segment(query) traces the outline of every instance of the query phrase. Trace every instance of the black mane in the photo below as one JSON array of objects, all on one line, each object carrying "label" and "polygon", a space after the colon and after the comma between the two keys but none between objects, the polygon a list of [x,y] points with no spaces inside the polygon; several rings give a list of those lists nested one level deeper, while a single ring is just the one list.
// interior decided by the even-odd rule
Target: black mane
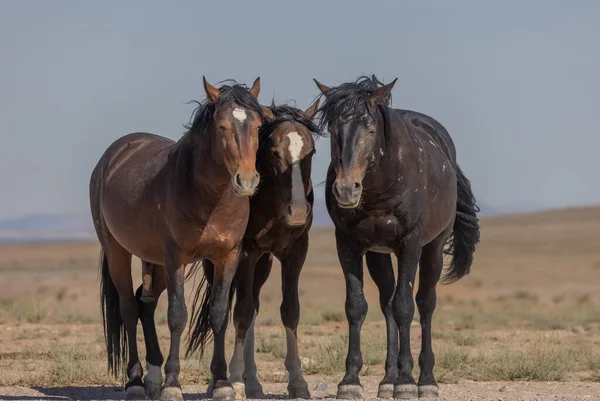
[{"label": "black mane", "polygon": [[294,107],[285,104],[281,105],[276,105],[273,103],[269,108],[275,117],[273,121],[263,124],[259,132],[259,143],[262,144],[268,143],[268,139],[278,125],[284,122],[289,121],[295,123],[299,123],[303,125],[313,134],[313,138],[323,136],[322,132],[314,121],[306,116],[303,111]]},{"label": "black mane", "polygon": [[319,131],[326,131],[336,120],[341,119],[359,118],[366,113],[373,115],[375,111],[371,106],[369,99],[371,93],[384,84],[374,75],[370,77],[366,76],[361,76],[354,82],[344,83],[336,87],[332,87],[325,100],[319,109],[320,118],[319,127]]},{"label": "black mane", "polygon": [[[248,87],[244,84],[239,84],[233,80],[225,80],[230,84],[225,84],[219,87],[221,94],[219,100],[219,104],[232,102],[239,106],[257,112],[263,118],[261,107],[257,100],[250,92]],[[206,98],[202,103],[195,101],[190,102],[198,104],[198,107],[193,111],[190,123],[184,126],[191,134],[203,133],[212,121],[216,106]]]}]

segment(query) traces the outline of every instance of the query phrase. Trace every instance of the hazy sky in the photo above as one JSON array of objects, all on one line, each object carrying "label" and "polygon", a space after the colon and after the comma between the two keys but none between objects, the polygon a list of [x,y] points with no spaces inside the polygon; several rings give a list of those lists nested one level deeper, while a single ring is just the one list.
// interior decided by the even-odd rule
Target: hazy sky
[{"label": "hazy sky", "polygon": [[[600,129],[600,1],[413,1],[262,1],[258,2],[142,1],[1,1],[0,8],[0,218],[32,213],[77,212],[88,210],[88,186],[91,170],[108,145],[118,137],[133,131],[149,131],[176,139],[180,136],[193,108],[186,101],[203,98],[202,74],[212,83],[229,78],[250,84],[257,76],[261,76],[261,102],[269,103],[274,93],[277,101],[294,100],[305,109],[318,93],[313,77],[330,86],[373,72],[386,82],[399,77],[393,93],[393,106],[424,112],[439,120],[450,132],[456,144],[459,163],[471,180],[477,199],[497,207],[525,201],[547,207],[600,203]],[[330,155],[327,140],[320,140],[314,168],[314,181],[322,181]],[[322,197],[324,189],[319,187],[316,195]]]}]

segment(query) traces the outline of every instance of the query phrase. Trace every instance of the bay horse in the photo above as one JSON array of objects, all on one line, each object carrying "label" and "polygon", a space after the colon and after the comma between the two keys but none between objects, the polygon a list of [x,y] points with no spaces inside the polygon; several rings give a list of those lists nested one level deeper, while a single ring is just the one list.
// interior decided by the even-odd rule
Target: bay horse
[{"label": "bay horse", "polygon": [[[186,133],[177,142],[150,133],[133,133],[117,139],[103,154],[92,173],[90,183],[90,199],[93,221],[101,247],[101,300],[109,371],[118,377],[126,365],[128,380],[125,393],[128,399],[144,398],[146,394],[169,401],[183,399],[179,380],[180,364],[179,350],[181,335],[186,325],[187,313],[184,297],[184,271],[187,264],[205,258],[211,260],[215,267],[210,324],[215,333],[214,352],[211,370],[215,380],[214,399],[231,400],[234,396],[233,388],[227,380],[224,347],[230,285],[236,270],[249,214],[249,197],[257,188],[260,178],[255,166],[259,127],[273,117],[270,111],[256,101],[260,90],[260,78],[256,79],[251,88],[235,83],[215,88],[202,77],[207,99],[197,107]],[[168,325],[170,332],[170,350],[165,366],[165,381],[161,391],[163,357],[159,347],[154,320],[156,301],[166,287],[168,298]],[[153,265],[155,273],[152,285],[156,299],[149,302],[141,302],[142,286],[134,295],[131,273],[131,255],[139,256],[144,266]],[[142,322],[146,348],[147,374],[142,382],[143,371],[137,354],[136,335],[138,317]],[[128,347],[129,359],[125,354]]]},{"label": "bay horse", "polygon": [[[310,398],[308,386],[302,374],[297,342],[297,330],[300,314],[298,291],[299,276],[306,258],[309,240],[308,235],[312,222],[312,208],[314,200],[311,178],[311,165],[315,147],[314,137],[320,133],[312,120],[319,106],[318,100],[304,112],[286,105],[273,106],[269,108],[276,119],[260,128],[257,164],[261,179],[260,188],[250,200],[250,216],[243,242],[243,251],[232,289],[231,298],[235,287],[236,301],[233,315],[236,332],[234,351],[230,364],[230,381],[233,385],[238,399],[253,398],[264,398],[254,359],[254,323],[259,310],[259,298],[261,289],[270,275],[274,255],[281,261],[282,287],[283,298],[280,309],[281,317],[286,333],[287,351],[285,365],[289,374],[288,393],[290,398]],[[213,307],[210,295],[213,290],[215,269],[214,264],[207,260],[202,263],[206,287],[199,285],[194,302],[188,342],[188,355],[200,347],[201,353],[211,333],[207,319]],[[209,385],[209,395],[215,377]]]},{"label": "bay horse", "polygon": [[[321,128],[330,132],[331,160],[326,181],[326,205],[335,227],[336,246],[346,283],[345,309],[349,325],[349,340],[345,376],[338,386],[337,397],[347,399],[363,398],[363,390],[358,377],[362,364],[360,333],[368,308],[363,291],[363,255],[369,272],[380,292],[380,306],[386,319],[387,335],[387,353],[384,378],[379,386],[378,398],[408,398],[438,396],[438,387],[433,375],[434,359],[431,341],[431,322],[436,303],[436,286],[442,275],[444,253],[451,255],[452,260],[441,282],[450,283],[469,273],[479,236],[478,208],[469,181],[457,164],[455,147],[449,133],[438,121],[422,113],[389,107],[391,92],[397,78],[385,86],[374,75],[331,88],[314,80],[325,100],[319,110]],[[413,286],[419,264],[419,286],[416,297],[422,332],[421,352],[419,357],[420,375],[417,385],[412,375],[413,363],[410,347],[410,328],[414,313]],[[395,284],[391,253],[396,255],[398,263],[398,276]]]}]

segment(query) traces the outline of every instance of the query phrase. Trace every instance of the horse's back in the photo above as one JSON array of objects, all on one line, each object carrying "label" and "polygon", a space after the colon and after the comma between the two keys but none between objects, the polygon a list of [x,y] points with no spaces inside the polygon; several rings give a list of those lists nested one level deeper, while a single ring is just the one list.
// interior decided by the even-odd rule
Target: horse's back
[{"label": "horse's back", "polygon": [[399,109],[393,109],[396,114],[410,127],[417,130],[417,131],[426,133],[439,147],[445,151],[449,159],[454,162],[456,158],[456,150],[452,139],[446,128],[438,121],[432,117],[423,113],[411,110]]}]

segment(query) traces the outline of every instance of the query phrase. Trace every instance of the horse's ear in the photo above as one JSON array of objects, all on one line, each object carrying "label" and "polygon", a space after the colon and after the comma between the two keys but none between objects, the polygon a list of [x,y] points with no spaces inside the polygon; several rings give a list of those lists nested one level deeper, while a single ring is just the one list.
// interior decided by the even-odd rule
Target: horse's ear
[{"label": "horse's ear", "polygon": [[313,119],[317,113],[317,112],[319,108],[320,101],[318,98],[304,113],[309,119]]},{"label": "horse's ear", "polygon": [[264,122],[268,123],[273,121],[275,118],[275,117],[273,113],[269,108],[262,105],[260,105],[263,118]]},{"label": "horse's ear", "polygon": [[313,78],[314,81],[323,95],[328,96],[331,90],[331,88],[325,85],[320,83],[320,82]]},{"label": "horse's ear", "polygon": [[204,75],[203,78],[203,82],[206,95],[208,99],[211,103],[216,104],[218,101],[221,95],[221,93],[219,89],[213,86],[209,83],[207,81]]},{"label": "horse's ear", "polygon": [[250,92],[253,96],[257,98],[259,94],[260,90],[260,77],[257,77],[254,82],[250,90]]},{"label": "horse's ear", "polygon": [[370,97],[372,102],[376,104],[382,104],[389,105],[391,92],[398,78],[395,78],[392,82],[386,85],[380,87],[373,91]]}]

